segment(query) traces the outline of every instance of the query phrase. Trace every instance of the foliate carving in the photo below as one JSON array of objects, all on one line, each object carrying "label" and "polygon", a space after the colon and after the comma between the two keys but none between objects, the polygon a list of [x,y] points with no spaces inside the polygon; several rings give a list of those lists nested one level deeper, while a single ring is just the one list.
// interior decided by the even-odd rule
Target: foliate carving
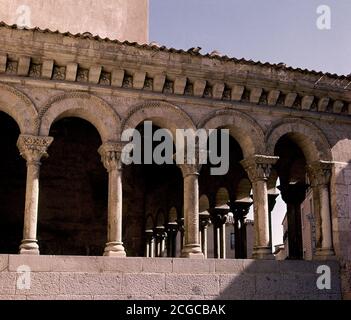
[{"label": "foliate carving", "polygon": [[212,87],[207,85],[205,88],[203,96],[205,98],[212,98],[213,94],[213,89]]},{"label": "foliate carving", "polygon": [[124,78],[122,87],[125,88],[132,88],[133,86],[133,77],[129,75],[126,75]]},{"label": "foliate carving", "polygon": [[165,83],[163,93],[170,94],[172,94],[174,90],[174,82],[170,81],[171,80],[166,80]]},{"label": "foliate carving", "polygon": [[231,89],[227,87],[224,89],[223,96],[223,100],[231,100]]},{"label": "foliate carving", "polygon": [[153,89],[153,79],[148,77],[145,80],[144,86],[144,90],[152,91]]},{"label": "foliate carving", "polygon": [[104,166],[107,170],[109,172],[115,170],[121,170],[122,168],[122,156],[123,148],[126,144],[122,142],[108,142],[106,143],[105,143],[100,147],[98,151],[101,156],[101,159]]},{"label": "foliate carving", "polygon": [[66,67],[63,67],[55,66],[53,72],[53,79],[56,80],[65,80],[66,74]]},{"label": "foliate carving", "polygon": [[32,136],[30,135],[20,135],[17,144],[19,150],[21,155],[29,164],[33,163],[40,164],[40,160],[44,157],[44,158],[48,157],[47,151],[49,147],[53,141],[53,137]]},{"label": "foliate carving", "polygon": [[14,61],[8,61],[7,64],[6,69],[6,73],[11,74],[17,74],[18,66],[18,62]]},{"label": "foliate carving", "polygon": [[193,86],[194,85],[188,82],[185,88],[184,95],[192,96],[194,91]]},{"label": "foliate carving", "polygon": [[103,85],[111,85],[111,73],[105,72],[101,72],[100,79],[100,84]]},{"label": "foliate carving", "polygon": [[330,181],[331,175],[332,166],[333,166],[332,162],[326,161],[316,161],[312,163],[311,163],[306,166],[307,168],[307,172],[308,172],[311,185],[314,186],[328,185]]},{"label": "foliate carving", "polygon": [[43,67],[39,64],[31,64],[30,66],[29,75],[30,77],[39,78],[41,77],[41,67]]},{"label": "foliate carving", "polygon": [[89,70],[87,69],[83,69],[79,68],[77,72],[77,81],[80,82],[88,82],[89,74]]},{"label": "foliate carving", "polygon": [[266,180],[269,178],[271,171],[273,165],[278,161],[279,157],[260,155],[255,155],[251,157],[243,160],[242,159],[241,163],[243,167],[246,171],[248,175],[251,182],[253,183],[262,180]]}]

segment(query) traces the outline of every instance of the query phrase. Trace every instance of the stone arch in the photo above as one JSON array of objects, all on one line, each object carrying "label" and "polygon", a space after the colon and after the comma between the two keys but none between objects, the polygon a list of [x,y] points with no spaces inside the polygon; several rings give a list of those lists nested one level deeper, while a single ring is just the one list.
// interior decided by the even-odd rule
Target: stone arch
[{"label": "stone arch", "polygon": [[239,144],[245,158],[255,154],[263,154],[264,150],[264,134],[262,129],[256,121],[246,114],[238,111],[227,109],[222,110],[218,110],[211,113],[199,122],[198,128],[212,129],[223,128],[227,128],[230,130],[230,134]]},{"label": "stone arch", "polygon": [[37,135],[39,130],[39,118],[38,113],[33,103],[25,94],[14,88],[8,85],[0,84],[0,111],[4,112],[13,118],[16,122],[19,127],[22,134]]},{"label": "stone arch", "polygon": [[44,109],[40,113],[41,122],[40,131],[40,135],[48,135],[52,124],[56,121],[66,117],[79,117],[91,123],[98,131],[103,142],[112,141],[118,141],[120,134],[121,122],[118,115],[109,104],[102,99],[91,94],[78,92],[73,92],[71,93],[67,93],[56,96],[49,100]]},{"label": "stone arch", "polygon": [[148,230],[153,230],[155,226],[155,223],[152,215],[150,213],[146,218],[145,229]]},{"label": "stone arch", "polygon": [[242,178],[239,182],[236,188],[235,197],[236,195],[236,200],[241,200],[249,198],[251,193],[252,187],[250,180],[247,178]]},{"label": "stone arch", "polygon": [[169,212],[168,217],[168,221],[169,223],[173,223],[177,222],[178,218],[178,213],[176,208],[174,207],[172,207]]},{"label": "stone arch", "polygon": [[322,131],[315,125],[309,121],[297,118],[286,118],[281,121],[274,123],[268,131],[265,138],[267,149],[267,155],[274,155],[275,147],[280,138],[287,135],[300,147],[306,158],[307,162],[312,162],[318,160],[332,161],[331,148],[329,142]]},{"label": "stone arch", "polygon": [[159,209],[157,212],[156,217],[156,221],[155,219],[156,225],[156,227],[160,227],[165,225],[166,223],[166,215],[163,209]]},{"label": "stone arch", "polygon": [[132,109],[122,123],[122,132],[127,129],[134,129],[141,123],[147,120],[152,120],[154,124],[162,128],[170,130],[175,138],[175,129],[192,129],[196,130],[196,126],[188,114],[180,108],[174,105],[167,102],[159,101],[151,101],[138,105]]},{"label": "stone arch", "polygon": [[227,189],[223,187],[219,188],[216,194],[216,206],[220,206],[225,205],[229,202],[230,198],[230,197],[229,193]]},{"label": "stone arch", "polygon": [[200,214],[202,212],[208,211],[210,208],[209,197],[208,199],[207,195],[203,194],[199,199],[199,210]]}]

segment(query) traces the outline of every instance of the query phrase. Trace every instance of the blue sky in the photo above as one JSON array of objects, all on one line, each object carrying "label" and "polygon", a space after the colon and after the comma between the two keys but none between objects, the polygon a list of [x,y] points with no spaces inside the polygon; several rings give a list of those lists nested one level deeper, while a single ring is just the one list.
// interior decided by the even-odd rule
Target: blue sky
[{"label": "blue sky", "polygon": [[[202,47],[202,53],[211,52],[216,49],[223,54],[233,57],[265,62],[278,63],[283,62],[291,66],[347,75],[351,73],[351,0],[150,0],[150,42],[155,41],[162,45],[183,49],[187,49],[198,46]],[[287,207],[279,197],[273,213],[273,244],[282,243],[282,228],[281,223]],[[328,5],[331,10],[331,30],[321,30],[317,28],[317,8],[321,5]]]},{"label": "blue sky", "polygon": [[[216,49],[229,56],[275,63],[283,62],[290,66],[299,67],[341,74],[351,74],[351,0],[204,0],[150,0],[150,41],[155,41],[160,44],[181,49],[187,49],[198,45],[203,48],[202,53],[210,52]],[[316,23],[318,16],[316,10],[319,5],[329,5],[331,10],[331,30],[318,30]]]}]

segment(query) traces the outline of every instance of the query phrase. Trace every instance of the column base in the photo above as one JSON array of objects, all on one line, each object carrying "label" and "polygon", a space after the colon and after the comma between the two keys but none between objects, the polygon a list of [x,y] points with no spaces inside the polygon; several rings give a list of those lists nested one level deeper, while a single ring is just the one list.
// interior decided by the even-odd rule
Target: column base
[{"label": "column base", "polygon": [[19,253],[22,255],[39,255],[40,253],[38,243],[38,241],[34,239],[23,239],[21,243]]},{"label": "column base", "polygon": [[334,260],[338,259],[336,258],[334,250],[329,248],[319,248],[321,249],[317,249],[316,252],[313,257],[313,260]]},{"label": "column base", "polygon": [[104,256],[113,257],[125,258],[126,257],[126,253],[124,248],[123,243],[111,242],[112,243],[107,243],[105,248],[104,255]]},{"label": "column base", "polygon": [[185,245],[182,251],[181,256],[183,258],[202,259],[204,259],[204,255],[201,250],[200,245],[196,244],[192,245]]},{"label": "column base", "polygon": [[275,258],[270,247],[255,247],[253,250],[252,258],[254,259],[261,260],[275,260]]}]

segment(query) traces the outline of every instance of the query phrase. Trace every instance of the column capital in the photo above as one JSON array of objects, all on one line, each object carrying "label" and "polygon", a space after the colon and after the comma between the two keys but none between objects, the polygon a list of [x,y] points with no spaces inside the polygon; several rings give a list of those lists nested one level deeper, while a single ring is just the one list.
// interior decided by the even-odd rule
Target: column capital
[{"label": "column capital", "polygon": [[29,163],[35,163],[40,164],[40,160],[44,157],[44,158],[48,157],[47,150],[53,141],[54,137],[44,136],[21,135],[18,137],[17,146],[19,150],[22,157]]},{"label": "column capital", "polygon": [[316,161],[311,163],[310,163],[306,166],[310,181],[312,187],[324,185],[328,185],[330,181],[331,176],[331,172],[333,165],[333,163],[329,161]]},{"label": "column capital", "polygon": [[278,161],[279,157],[273,156],[259,155],[255,155],[241,161],[241,164],[247,173],[251,182],[253,183],[257,181],[266,180],[269,178],[271,171],[273,165]]},{"label": "column capital", "polygon": [[201,169],[201,165],[199,164],[180,164],[178,165],[182,172],[183,178],[186,178],[187,176],[194,175],[199,175],[200,169]]},{"label": "column capital", "polygon": [[98,150],[98,151],[101,156],[101,160],[104,166],[107,170],[109,172],[113,170],[121,170],[122,168],[122,155],[123,149],[126,143],[124,142],[105,142]]}]

